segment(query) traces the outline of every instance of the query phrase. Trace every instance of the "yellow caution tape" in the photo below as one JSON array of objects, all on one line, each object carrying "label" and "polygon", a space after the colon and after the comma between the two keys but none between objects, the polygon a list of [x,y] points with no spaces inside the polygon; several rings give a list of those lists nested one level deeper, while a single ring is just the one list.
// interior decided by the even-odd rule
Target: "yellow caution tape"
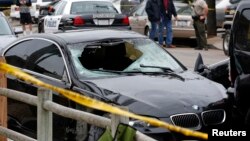
[{"label": "yellow caution tape", "polygon": [[49,89],[59,93],[73,101],[74,101],[82,105],[95,109],[123,116],[126,116],[135,119],[141,120],[150,124],[154,126],[161,127],[165,128],[171,131],[181,133],[185,135],[186,136],[190,136],[198,138],[207,140],[208,138],[208,134],[191,130],[177,126],[152,118],[137,115],[128,111],[126,111],[103,102],[90,98],[78,93],[64,89],[47,84],[43,82],[24,72],[17,68],[12,66],[5,63],[0,62],[0,71],[2,71],[6,73],[14,76],[26,82],[32,83],[35,85]]}]

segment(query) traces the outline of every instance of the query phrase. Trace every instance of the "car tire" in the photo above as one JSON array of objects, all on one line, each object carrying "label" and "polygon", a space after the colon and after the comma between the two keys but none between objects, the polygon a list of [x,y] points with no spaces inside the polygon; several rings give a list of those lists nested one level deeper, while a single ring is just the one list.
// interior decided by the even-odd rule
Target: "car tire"
[{"label": "car tire", "polygon": [[229,46],[230,34],[230,30],[226,30],[225,33],[225,35],[223,37],[223,48],[224,54],[228,56],[229,54]]}]

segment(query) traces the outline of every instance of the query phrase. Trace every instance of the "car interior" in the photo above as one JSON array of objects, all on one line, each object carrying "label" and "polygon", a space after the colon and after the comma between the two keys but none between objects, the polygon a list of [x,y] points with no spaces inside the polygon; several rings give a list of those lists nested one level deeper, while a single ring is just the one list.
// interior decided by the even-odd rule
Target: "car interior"
[{"label": "car interior", "polygon": [[132,47],[131,48],[131,44],[125,43],[117,43],[119,44],[115,44],[97,45],[89,45],[84,48],[84,50],[79,58],[80,61],[85,68],[90,70],[99,69],[110,70],[121,71],[125,69],[129,66],[137,59],[143,54],[138,50]]}]

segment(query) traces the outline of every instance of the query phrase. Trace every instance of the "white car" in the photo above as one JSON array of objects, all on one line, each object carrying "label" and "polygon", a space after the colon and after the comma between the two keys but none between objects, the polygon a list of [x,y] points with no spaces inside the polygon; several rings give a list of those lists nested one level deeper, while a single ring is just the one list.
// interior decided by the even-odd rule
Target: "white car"
[{"label": "white car", "polygon": [[215,8],[216,8],[216,21],[217,21],[216,23],[217,27],[221,28],[223,24],[223,23],[225,20],[225,15],[226,7],[232,4],[230,2],[229,0],[221,0],[219,1],[218,1]]},{"label": "white car", "polygon": [[[178,20],[174,20],[174,18],[172,18],[173,34],[174,37],[177,38],[186,38],[195,39],[195,31],[193,27],[193,21],[191,15],[192,10],[190,6],[185,3],[180,2],[176,2],[174,3],[178,17]],[[145,35],[149,35],[149,32],[151,27],[147,14],[145,10],[146,2],[148,1],[145,1],[139,5],[132,14],[129,18],[131,27],[132,30],[142,34]]]},{"label": "white car", "polygon": [[56,4],[51,12],[48,12],[48,15],[42,18],[38,21],[38,32],[52,33],[56,32],[60,30],[70,30],[86,28],[115,28],[130,29],[129,21],[128,16],[119,12],[114,5],[111,0],[62,0]]},{"label": "white car", "polygon": [[[39,15],[39,10],[40,6],[42,6],[46,5],[51,2],[55,0],[31,0],[32,4],[32,7],[31,5],[30,10],[31,16],[36,23]],[[11,5],[10,17],[13,18],[18,19],[20,18],[19,7],[20,6],[15,5]]]}]

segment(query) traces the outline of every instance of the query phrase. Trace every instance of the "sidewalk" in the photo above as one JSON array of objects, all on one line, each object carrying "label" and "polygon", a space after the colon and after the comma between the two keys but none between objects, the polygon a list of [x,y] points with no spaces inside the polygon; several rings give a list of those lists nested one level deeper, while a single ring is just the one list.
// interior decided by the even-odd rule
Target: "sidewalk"
[{"label": "sidewalk", "polygon": [[221,34],[218,34],[217,36],[209,38],[207,40],[209,47],[210,48],[215,48],[221,50],[223,50],[223,39]]}]

